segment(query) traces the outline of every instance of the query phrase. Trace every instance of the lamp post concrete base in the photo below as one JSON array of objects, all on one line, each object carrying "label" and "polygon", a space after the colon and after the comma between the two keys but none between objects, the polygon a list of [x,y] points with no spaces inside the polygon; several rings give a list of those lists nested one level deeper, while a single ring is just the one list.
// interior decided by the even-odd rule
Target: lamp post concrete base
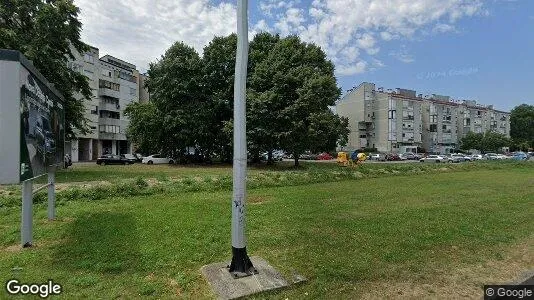
[{"label": "lamp post concrete base", "polygon": [[[276,269],[263,259],[259,257],[250,257],[251,260],[258,273],[250,276],[235,278],[228,270],[228,262],[223,262],[206,265],[201,268],[201,273],[209,283],[214,293],[218,299],[234,299],[266,291],[287,287],[289,284]],[[295,283],[306,280],[300,276],[300,280],[294,280]]]}]

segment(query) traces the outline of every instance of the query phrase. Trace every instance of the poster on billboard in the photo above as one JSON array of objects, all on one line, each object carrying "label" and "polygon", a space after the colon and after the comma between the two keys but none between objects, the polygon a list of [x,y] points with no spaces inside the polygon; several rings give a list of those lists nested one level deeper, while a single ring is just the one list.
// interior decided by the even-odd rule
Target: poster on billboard
[{"label": "poster on billboard", "polygon": [[23,55],[16,51],[0,49],[0,148],[2,155],[0,162],[0,184],[17,183],[48,173],[49,168],[63,167],[64,155],[65,117],[62,97]]},{"label": "poster on billboard", "polygon": [[21,117],[21,128],[20,177],[21,181],[43,174],[47,172],[48,167],[59,165],[63,162],[64,150],[64,111],[63,106],[59,99],[55,94],[50,92],[47,87],[34,77],[26,68],[22,68],[20,73]]}]

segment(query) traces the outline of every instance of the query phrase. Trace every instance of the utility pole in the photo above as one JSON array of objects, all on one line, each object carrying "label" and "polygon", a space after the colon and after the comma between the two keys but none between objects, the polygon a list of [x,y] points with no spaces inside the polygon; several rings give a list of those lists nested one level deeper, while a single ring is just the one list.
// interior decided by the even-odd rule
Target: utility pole
[{"label": "utility pole", "polygon": [[231,239],[232,239],[232,260],[228,271],[236,278],[248,276],[257,273],[246,251],[245,220],[246,180],[247,156],[246,129],[246,86],[248,55],[248,19],[247,15],[248,7],[248,0],[238,0],[237,11],[237,47],[235,71],[234,94],[234,133],[233,140],[234,144],[233,149],[233,185]]}]

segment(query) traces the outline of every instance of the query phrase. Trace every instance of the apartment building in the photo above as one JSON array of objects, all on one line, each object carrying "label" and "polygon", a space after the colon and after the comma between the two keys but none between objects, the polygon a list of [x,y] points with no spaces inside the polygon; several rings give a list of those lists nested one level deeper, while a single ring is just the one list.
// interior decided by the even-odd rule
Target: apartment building
[{"label": "apartment building", "polygon": [[141,92],[147,95],[146,91],[139,92],[144,88],[144,83],[135,65],[115,57],[108,55],[99,58],[99,49],[92,46],[89,51],[83,54],[75,53],[75,59],[69,63],[69,67],[83,74],[88,77],[90,86],[93,92],[91,99],[84,101],[86,113],[85,113],[91,132],[85,135],[78,135],[78,139],[66,143],[66,153],[70,153],[73,161],[94,160],[104,154],[124,154],[132,152],[132,144],[127,140],[126,131],[129,123],[128,119],[124,114],[125,107],[132,102],[139,102]]},{"label": "apartment building", "polygon": [[471,100],[457,101],[452,99],[448,96],[434,94],[428,95],[416,94],[415,90],[376,88],[375,84],[365,82],[350,90],[336,105],[336,112],[341,116],[348,117],[350,133],[346,150],[352,150],[364,148],[375,148],[381,152],[391,152],[395,153],[412,152],[423,149],[429,152],[445,154],[450,153],[458,149],[461,138],[469,132],[477,132],[496,131],[509,136],[510,128],[509,113],[496,110],[491,106],[482,106]]}]

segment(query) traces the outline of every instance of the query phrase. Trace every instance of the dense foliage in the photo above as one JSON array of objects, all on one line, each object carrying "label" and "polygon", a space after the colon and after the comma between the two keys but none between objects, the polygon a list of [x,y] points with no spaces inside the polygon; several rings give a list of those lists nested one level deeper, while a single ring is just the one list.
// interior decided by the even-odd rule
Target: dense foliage
[{"label": "dense foliage", "polygon": [[491,152],[498,152],[499,148],[510,146],[511,140],[503,134],[495,132],[489,131],[485,133],[479,133],[469,132],[466,136],[462,138],[461,143],[461,148],[465,150],[469,150],[473,149],[481,151],[482,153]]},{"label": "dense foliage", "polygon": [[534,105],[523,104],[514,108],[511,112],[510,120],[511,124],[511,130],[510,134],[514,142],[515,148],[522,150],[528,150],[528,148],[534,147]]},{"label": "dense foliage", "polygon": [[[152,104],[147,105],[147,112],[142,110],[143,105],[134,104],[126,110],[131,122],[128,134],[141,151],[160,151],[181,160],[192,157],[209,162],[215,157],[223,161],[230,161],[232,156],[233,87],[234,82],[235,52],[237,41],[236,34],[225,37],[216,37],[204,49],[202,58],[192,47],[179,42],[170,47],[158,62],[149,65],[147,86],[151,95]],[[340,94],[334,74],[334,66],[319,47],[301,41],[298,37],[292,36],[284,38],[266,33],[259,33],[250,43],[250,58],[248,64],[247,117],[248,150],[252,158],[258,159],[260,153],[268,152],[271,159],[272,151],[280,149],[292,153],[298,166],[298,156],[306,151],[320,152],[333,150],[337,143],[346,143],[348,132],[348,121],[332,113],[328,106],[333,106]]]},{"label": "dense foliage", "polygon": [[[79,40],[82,25],[78,19],[79,10],[74,4],[72,0],[51,0],[47,1],[37,0],[1,0],[0,5],[0,48],[17,50],[31,60],[35,66],[55,87],[65,98],[65,111],[66,133],[67,138],[73,138],[75,130],[83,134],[89,132],[86,122],[83,98],[89,99],[92,95],[86,76],[67,68],[67,64],[70,59],[74,59],[72,51],[84,52],[88,50],[88,46]],[[82,95],[82,101],[78,94]]]}]

